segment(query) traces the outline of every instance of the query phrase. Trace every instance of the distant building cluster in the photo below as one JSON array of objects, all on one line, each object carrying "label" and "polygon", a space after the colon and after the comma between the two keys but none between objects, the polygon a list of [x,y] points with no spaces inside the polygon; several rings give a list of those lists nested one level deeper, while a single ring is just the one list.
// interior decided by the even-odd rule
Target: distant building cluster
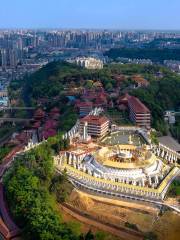
[{"label": "distant building cluster", "polygon": [[88,90],[84,90],[83,94],[81,95],[81,99],[77,99],[75,102],[75,106],[79,112],[80,117],[83,117],[87,115],[91,112],[93,108],[98,107],[105,108],[111,104],[111,100],[109,103],[107,98],[108,96],[108,95],[105,91],[103,87],[97,87],[96,89]]},{"label": "distant building cluster", "polygon": [[0,52],[0,66],[4,67],[4,68],[8,66],[15,67],[17,66],[18,62],[18,52],[16,50],[12,49],[1,49]]},{"label": "distant building cluster", "polygon": [[8,105],[9,100],[8,96],[8,92],[6,86],[4,86],[1,82],[0,84],[0,107],[7,107]]},{"label": "distant building cluster", "polygon": [[48,138],[56,135],[57,133],[58,121],[60,114],[59,109],[55,107],[56,108],[51,109],[51,111],[47,114],[41,109],[37,109],[34,114],[34,123],[33,121],[32,129],[37,131],[37,135],[39,140],[41,141],[44,139],[48,139]]},{"label": "distant building cluster", "polygon": [[122,63],[129,63],[136,64],[140,64],[145,65],[143,64],[151,65],[154,63],[149,59],[134,59],[122,57],[120,57],[116,59],[118,60],[118,61]]},{"label": "distant building cluster", "polygon": [[95,58],[89,57],[79,57],[77,58],[76,58],[74,62],[79,66],[89,69],[102,69],[103,67],[103,61],[100,60]]},{"label": "distant building cluster", "polygon": [[[79,116],[82,118],[88,115],[94,108],[99,107],[97,108],[102,108],[105,110],[109,108],[114,108],[115,104],[120,111],[125,111],[129,112],[129,118],[133,124],[134,123],[136,126],[149,130],[151,127],[151,113],[149,109],[137,98],[133,96],[131,96],[127,93],[124,95],[120,97],[114,102],[110,97],[111,93],[109,95],[102,86],[98,86],[98,87],[90,89],[84,89],[83,93],[81,93],[80,98],[75,100],[75,107],[79,113]],[[141,79],[139,76],[135,76],[134,78],[139,87],[147,87],[148,83],[145,79]]]},{"label": "distant building cluster", "polygon": [[[16,30],[0,30],[0,81],[4,88],[6,88],[5,84],[10,82],[11,80],[22,79],[25,75],[29,75],[36,71],[48,63],[54,61],[66,61],[69,59],[74,59],[77,65],[89,69],[103,69],[103,64],[112,61],[102,53],[108,49],[121,47],[126,48],[142,47],[146,44],[158,40],[159,44],[158,47],[179,48],[180,46],[178,40],[180,36],[178,32],[171,33],[167,32],[140,31],[120,31],[100,30],[96,31],[88,30],[38,30],[18,29]],[[151,59],[134,59],[119,57],[119,62],[124,63],[147,64],[152,64]],[[168,60],[163,63],[175,72],[180,72],[180,66],[179,61],[174,61]],[[136,87],[143,87],[148,84],[147,82],[137,79]],[[5,101],[2,98],[0,102]],[[168,40],[173,38],[173,41]]]},{"label": "distant building cluster", "polygon": [[165,60],[164,63],[164,65],[171,69],[171,70],[175,72],[179,72],[180,74],[180,61],[169,60]]}]

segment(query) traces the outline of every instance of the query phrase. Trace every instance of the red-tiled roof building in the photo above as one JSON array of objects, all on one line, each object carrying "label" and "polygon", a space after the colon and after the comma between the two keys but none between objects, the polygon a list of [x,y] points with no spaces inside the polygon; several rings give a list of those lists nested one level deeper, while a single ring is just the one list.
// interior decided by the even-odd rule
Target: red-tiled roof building
[{"label": "red-tiled roof building", "polygon": [[105,135],[108,132],[109,128],[109,119],[107,117],[101,116],[95,116],[89,115],[80,120],[80,129],[81,133],[83,133],[83,129],[85,124],[87,124],[87,129],[88,135],[95,137],[101,137]]},{"label": "red-tiled roof building", "polygon": [[52,109],[51,110],[49,114],[50,118],[55,119],[53,120],[58,120],[60,116],[60,110],[56,107],[55,107]]},{"label": "red-tiled roof building", "polygon": [[93,107],[93,106],[92,102],[88,102],[90,101],[86,102],[78,102],[76,105],[79,111],[80,116],[83,117],[87,115],[92,111]]},{"label": "red-tiled roof building", "polygon": [[151,125],[151,114],[149,109],[137,98],[133,96],[132,96],[128,99],[128,103],[130,114],[130,118],[134,123],[140,127],[148,129],[150,129]]},{"label": "red-tiled roof building", "polygon": [[129,114],[131,121],[135,123],[138,126],[143,128],[150,129],[151,125],[151,113],[149,109],[137,98],[133,96],[128,95],[130,94],[125,94],[125,95],[119,98],[118,103],[121,105],[128,106],[129,110]]},{"label": "red-tiled roof building", "polygon": [[139,88],[140,87],[147,87],[149,84],[149,82],[140,75],[134,75],[132,78],[132,80],[136,82]]}]

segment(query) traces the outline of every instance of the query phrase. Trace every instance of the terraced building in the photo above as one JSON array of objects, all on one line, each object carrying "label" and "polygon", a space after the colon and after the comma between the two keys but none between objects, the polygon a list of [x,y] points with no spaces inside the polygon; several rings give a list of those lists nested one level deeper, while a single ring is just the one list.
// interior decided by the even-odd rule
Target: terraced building
[{"label": "terraced building", "polygon": [[[150,201],[163,201],[169,186],[173,180],[179,173],[179,168],[174,165],[176,164],[169,164],[161,158],[156,156],[154,148],[151,144],[150,140],[147,136],[146,132],[140,128],[131,127],[125,128],[111,127],[108,134],[103,138],[95,139],[85,142],[82,136],[82,126],[72,135],[71,133],[71,148],[67,151],[60,152],[59,155],[55,157],[56,170],[61,172],[66,169],[69,178],[74,185],[78,188],[98,194],[102,194],[106,196],[123,197],[139,200]],[[83,133],[83,136],[88,135]]]}]

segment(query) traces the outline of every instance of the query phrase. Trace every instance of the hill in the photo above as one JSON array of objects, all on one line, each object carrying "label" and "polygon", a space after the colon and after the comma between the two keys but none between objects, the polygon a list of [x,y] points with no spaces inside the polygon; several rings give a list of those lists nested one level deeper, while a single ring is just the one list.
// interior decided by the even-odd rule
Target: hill
[{"label": "hill", "polygon": [[[89,70],[64,62],[52,62],[17,84],[17,80],[13,81],[10,86],[12,95],[19,97],[19,90],[17,86],[21,87],[22,93],[26,104],[35,106],[43,104],[43,106],[50,108],[58,105],[62,109],[67,108],[67,101],[66,96],[73,95],[79,97],[84,89],[92,89],[96,87],[97,83],[102,85],[111,99],[111,93],[115,93],[121,95],[128,91],[129,92],[137,97],[148,106],[152,113],[153,120],[152,118],[153,127],[162,132],[165,131],[165,125],[163,121],[163,111],[170,109],[178,110],[180,106],[180,76],[163,67],[156,65],[152,65],[118,64],[106,64],[102,70]],[[147,87],[142,87],[134,89],[134,76],[138,75],[143,78],[149,83]],[[119,75],[122,79],[117,78]],[[114,97],[113,100],[115,102]]]},{"label": "hill", "polygon": [[120,57],[126,58],[137,59],[150,59],[154,62],[159,63],[163,63],[164,60],[180,60],[180,49],[172,49],[164,48],[166,49],[154,48],[113,48],[115,49],[111,49],[104,54],[108,56],[108,57],[114,60],[115,60]]}]

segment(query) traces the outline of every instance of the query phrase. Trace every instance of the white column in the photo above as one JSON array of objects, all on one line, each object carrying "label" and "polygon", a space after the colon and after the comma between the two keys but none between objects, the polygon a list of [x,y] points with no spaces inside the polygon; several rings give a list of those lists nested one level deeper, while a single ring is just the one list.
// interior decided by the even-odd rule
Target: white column
[{"label": "white column", "polygon": [[151,177],[149,177],[149,183],[151,187],[152,184]]},{"label": "white column", "polygon": [[155,183],[158,184],[159,182],[158,176],[156,176],[155,179]]},{"label": "white column", "polygon": [[146,180],[142,179],[142,184],[143,188],[145,185],[145,181]]}]

